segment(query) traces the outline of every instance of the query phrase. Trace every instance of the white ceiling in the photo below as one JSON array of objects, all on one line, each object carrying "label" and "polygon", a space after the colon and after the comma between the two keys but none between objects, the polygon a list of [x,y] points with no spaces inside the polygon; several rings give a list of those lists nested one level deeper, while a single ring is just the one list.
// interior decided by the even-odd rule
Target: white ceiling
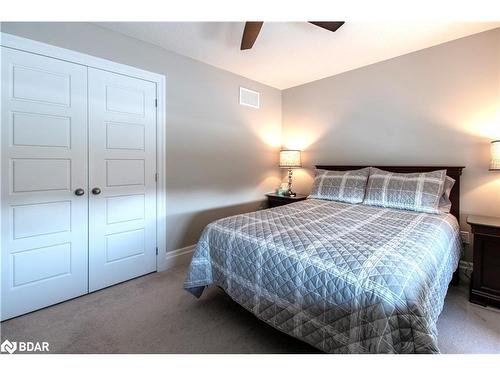
[{"label": "white ceiling", "polygon": [[284,89],[333,75],[469,35],[500,26],[500,22],[420,22],[388,23],[346,22],[337,32],[333,33],[305,22],[265,22],[252,50],[240,51],[241,38],[244,26],[242,22],[102,22],[97,24],[101,26],[161,47],[280,89]]}]

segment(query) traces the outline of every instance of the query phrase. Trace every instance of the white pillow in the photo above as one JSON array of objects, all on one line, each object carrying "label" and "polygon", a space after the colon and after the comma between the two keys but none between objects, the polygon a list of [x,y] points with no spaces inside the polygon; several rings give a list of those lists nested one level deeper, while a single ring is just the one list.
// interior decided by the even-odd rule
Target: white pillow
[{"label": "white pillow", "polygon": [[446,175],[444,190],[439,202],[439,206],[438,208],[440,212],[445,213],[450,213],[451,207],[452,206],[451,202],[449,198],[451,191],[455,183],[454,179]]}]

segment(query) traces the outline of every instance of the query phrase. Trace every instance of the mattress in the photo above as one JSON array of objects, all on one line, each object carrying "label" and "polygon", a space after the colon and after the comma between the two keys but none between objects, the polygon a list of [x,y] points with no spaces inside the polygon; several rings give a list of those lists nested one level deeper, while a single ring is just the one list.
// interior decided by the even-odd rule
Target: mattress
[{"label": "mattress", "polygon": [[458,221],[450,214],[431,214],[314,199],[307,200],[275,208],[233,216],[215,221],[206,227],[197,245],[183,287],[199,298],[207,285],[220,286],[231,298],[266,323],[325,352],[334,353],[438,353],[436,322],[443,306],[446,293],[453,273],[457,268],[461,253]]}]

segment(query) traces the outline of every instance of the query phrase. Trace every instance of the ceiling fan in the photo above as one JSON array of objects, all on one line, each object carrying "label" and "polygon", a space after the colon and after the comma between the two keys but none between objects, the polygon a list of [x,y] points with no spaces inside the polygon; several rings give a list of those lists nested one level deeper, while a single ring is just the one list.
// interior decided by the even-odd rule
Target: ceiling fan
[{"label": "ceiling fan", "polygon": [[[243,34],[242,39],[240,50],[244,50],[251,49],[257,38],[261,29],[263,22],[246,22]],[[340,28],[345,22],[344,21],[324,22],[314,22],[310,21],[309,23],[327,30],[334,32]]]}]

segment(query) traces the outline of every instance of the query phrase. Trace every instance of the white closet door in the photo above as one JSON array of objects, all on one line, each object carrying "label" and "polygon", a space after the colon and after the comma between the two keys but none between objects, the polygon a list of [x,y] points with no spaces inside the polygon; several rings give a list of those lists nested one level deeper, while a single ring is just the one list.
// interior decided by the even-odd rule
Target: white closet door
[{"label": "white closet door", "polygon": [[88,205],[87,192],[80,196],[74,193],[76,189],[87,189],[87,68],[79,65],[2,47],[1,76],[2,81],[1,98],[2,119],[1,206],[2,224],[1,233],[2,309],[1,316],[3,320],[84,294],[88,291],[87,264],[87,215]]},{"label": "white closet door", "polygon": [[156,84],[151,82],[105,71],[89,68],[89,187],[91,191],[89,197],[89,290],[94,291],[156,270],[156,110],[155,106]]}]

